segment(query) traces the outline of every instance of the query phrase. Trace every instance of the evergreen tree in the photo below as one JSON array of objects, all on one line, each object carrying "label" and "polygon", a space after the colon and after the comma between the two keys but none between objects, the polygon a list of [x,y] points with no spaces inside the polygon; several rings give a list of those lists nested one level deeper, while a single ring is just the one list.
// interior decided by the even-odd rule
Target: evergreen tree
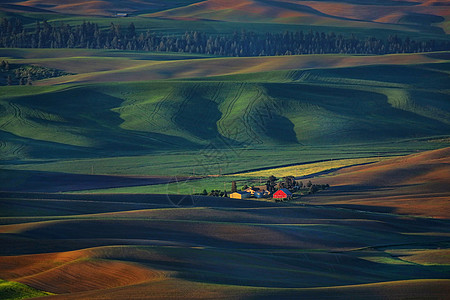
[{"label": "evergreen tree", "polygon": [[153,51],[188,52],[230,56],[289,55],[330,53],[371,54],[408,53],[450,50],[450,41],[445,39],[440,40],[416,41],[409,37],[401,38],[396,35],[392,35],[385,39],[370,36],[362,38],[355,35],[345,36],[341,34],[337,35],[333,32],[328,33],[309,30],[306,34],[302,31],[292,32],[258,34],[254,32],[237,31],[230,35],[210,35],[197,31],[187,32],[181,36],[156,34],[149,31],[145,34],[141,33],[137,36],[135,25],[131,22],[122,34],[120,25],[111,23],[108,30],[100,30],[98,24],[87,22],[74,26],[62,23],[57,24],[37,21],[33,32],[25,30],[21,20],[17,18],[2,18],[0,24],[0,47],[63,48],[106,48]]},{"label": "evergreen tree", "polygon": [[127,34],[127,38],[130,39],[134,38],[136,36],[135,25],[132,23],[130,23],[129,27],[128,25]]},{"label": "evergreen tree", "polygon": [[232,181],[231,193],[232,192],[233,193],[237,191],[236,181]]}]

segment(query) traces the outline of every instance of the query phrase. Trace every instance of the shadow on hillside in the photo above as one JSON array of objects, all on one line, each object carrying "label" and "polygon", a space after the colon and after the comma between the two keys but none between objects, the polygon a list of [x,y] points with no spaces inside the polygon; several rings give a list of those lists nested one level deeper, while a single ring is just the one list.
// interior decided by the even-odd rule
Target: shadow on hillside
[{"label": "shadow on hillside", "polygon": [[[52,142],[65,147],[81,146],[93,156],[117,156],[121,154],[133,154],[137,152],[158,150],[175,147],[197,148],[197,145],[183,138],[154,132],[146,132],[144,127],[140,130],[130,130],[122,128],[124,120],[116,109],[121,108],[124,100],[118,97],[112,96],[90,87],[80,87],[30,96],[30,95],[19,97],[14,100],[15,104],[19,107],[21,122],[26,125],[23,129],[23,137]],[[40,147],[46,146],[45,151],[39,150],[39,154],[35,148],[28,149],[36,158],[41,157],[46,158],[46,151],[52,153],[52,149],[46,145],[40,145]],[[36,133],[45,129],[47,135],[43,137]],[[56,116],[56,120],[49,120],[46,115]]]},{"label": "shadow on hillside", "polygon": [[74,174],[55,172],[29,171],[22,170],[0,170],[0,190],[14,192],[44,192],[48,193],[57,192],[65,192],[109,188],[161,184],[168,183],[174,180],[172,177],[133,177],[121,176],[99,175]]},{"label": "shadow on hillside", "polygon": [[352,210],[368,212],[383,213],[395,213],[396,209],[392,207],[380,206],[365,205],[349,204],[330,204],[326,206],[337,208],[348,209]]},{"label": "shadow on hillside", "polygon": [[[308,205],[318,205],[322,206],[374,213],[388,213],[399,214],[399,209],[405,206],[409,206],[409,200],[417,194],[416,188],[421,184],[406,184],[402,185],[383,186],[369,185],[353,185],[333,186],[326,190],[315,194],[303,196],[301,199]],[[408,214],[421,215],[418,211],[410,210]],[[431,200],[432,194],[426,194]]]}]

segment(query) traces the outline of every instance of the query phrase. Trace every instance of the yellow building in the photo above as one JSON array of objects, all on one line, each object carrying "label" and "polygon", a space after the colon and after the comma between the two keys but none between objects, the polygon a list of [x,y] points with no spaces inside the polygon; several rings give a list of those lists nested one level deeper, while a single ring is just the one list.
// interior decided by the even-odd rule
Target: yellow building
[{"label": "yellow building", "polygon": [[252,194],[245,191],[238,191],[233,193],[232,193],[228,196],[231,198],[238,199],[242,199],[249,198],[251,195]]}]

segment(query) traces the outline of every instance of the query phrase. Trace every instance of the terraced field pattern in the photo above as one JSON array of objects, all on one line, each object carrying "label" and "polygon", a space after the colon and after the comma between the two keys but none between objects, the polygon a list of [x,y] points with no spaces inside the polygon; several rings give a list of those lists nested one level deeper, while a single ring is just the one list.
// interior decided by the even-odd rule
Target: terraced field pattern
[{"label": "terraced field pattern", "polygon": [[[450,50],[378,55],[347,53],[236,57],[197,53],[73,47],[65,49],[27,48],[0,48],[0,115],[0,299],[416,299],[447,299],[450,290]],[[132,21],[138,36],[148,31],[170,37],[187,36],[196,30],[211,36],[230,36],[238,32],[265,35],[299,31],[387,40],[395,37],[420,43],[448,41],[450,11],[446,0],[300,1],[289,0],[67,1],[22,0],[0,2],[0,18],[20,20],[23,32],[33,31],[37,21],[56,27],[62,22],[74,29],[85,21],[96,23],[103,32],[117,27],[126,30]],[[263,186],[271,174],[279,178],[292,175],[299,181],[331,186],[314,194],[296,193],[292,201],[276,202],[271,199],[237,199],[200,195],[203,190],[231,190],[231,184]],[[33,66],[38,70],[59,70],[56,74],[21,86],[18,71]],[[1,21],[0,32],[13,32]]]}]

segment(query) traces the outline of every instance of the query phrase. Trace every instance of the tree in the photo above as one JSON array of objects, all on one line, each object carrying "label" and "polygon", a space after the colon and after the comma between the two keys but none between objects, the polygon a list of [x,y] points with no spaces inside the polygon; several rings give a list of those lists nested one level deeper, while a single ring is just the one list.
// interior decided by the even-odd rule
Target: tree
[{"label": "tree", "polygon": [[284,182],[284,187],[288,188],[289,189],[293,189],[296,184],[295,177],[293,176],[287,176],[283,178]]},{"label": "tree", "polygon": [[266,186],[266,190],[270,192],[271,194],[273,192],[271,182],[269,181],[267,181],[265,185]]},{"label": "tree", "polygon": [[131,39],[136,36],[135,26],[134,23],[130,23],[130,24],[127,31],[127,38],[130,39]]},{"label": "tree", "polygon": [[276,181],[279,179],[272,175],[270,175],[267,181],[266,186],[267,190],[272,193],[275,191]]},{"label": "tree", "polygon": [[280,183],[279,181],[277,185],[276,185],[278,189],[287,188],[287,185],[286,187],[285,182],[281,181]]},{"label": "tree", "polygon": [[278,180],[275,176],[271,175],[268,179],[266,183],[266,189],[271,193],[273,193],[275,190],[276,183],[274,183]]},{"label": "tree", "polygon": [[312,182],[309,180],[307,184],[307,186],[308,188],[312,186]]},{"label": "tree", "polygon": [[202,195],[205,195],[205,197],[208,193],[206,189],[204,189],[202,193]]},{"label": "tree", "polygon": [[232,181],[231,193],[232,192],[233,193],[237,191],[236,181]]},{"label": "tree", "polygon": [[7,78],[7,84],[8,86],[12,85],[12,79],[11,75],[8,75]]},{"label": "tree", "polygon": [[221,191],[219,190],[214,190],[214,189],[207,195],[217,197],[221,196]]},{"label": "tree", "polygon": [[189,32],[179,36],[156,34],[152,33],[148,30],[146,35],[141,33],[137,36],[135,25],[131,23],[122,31],[120,25],[111,23],[108,29],[100,30],[98,24],[87,22],[73,26],[62,23],[53,27],[46,21],[37,21],[34,31],[24,30],[21,19],[14,18],[2,18],[0,22],[0,47],[13,48],[17,47],[32,48],[61,48],[65,47],[130,49],[134,50],[157,51],[191,52],[227,56],[290,55],[332,53],[352,53],[368,54],[409,53],[439,51],[448,51],[450,47],[450,41],[441,39],[416,41],[407,36],[402,39],[396,35],[383,39],[371,36],[361,38],[354,35],[344,36],[340,34],[320,32],[311,30],[305,34],[301,31],[293,32],[259,34],[255,32],[239,31],[226,35],[211,35],[197,31]]}]

